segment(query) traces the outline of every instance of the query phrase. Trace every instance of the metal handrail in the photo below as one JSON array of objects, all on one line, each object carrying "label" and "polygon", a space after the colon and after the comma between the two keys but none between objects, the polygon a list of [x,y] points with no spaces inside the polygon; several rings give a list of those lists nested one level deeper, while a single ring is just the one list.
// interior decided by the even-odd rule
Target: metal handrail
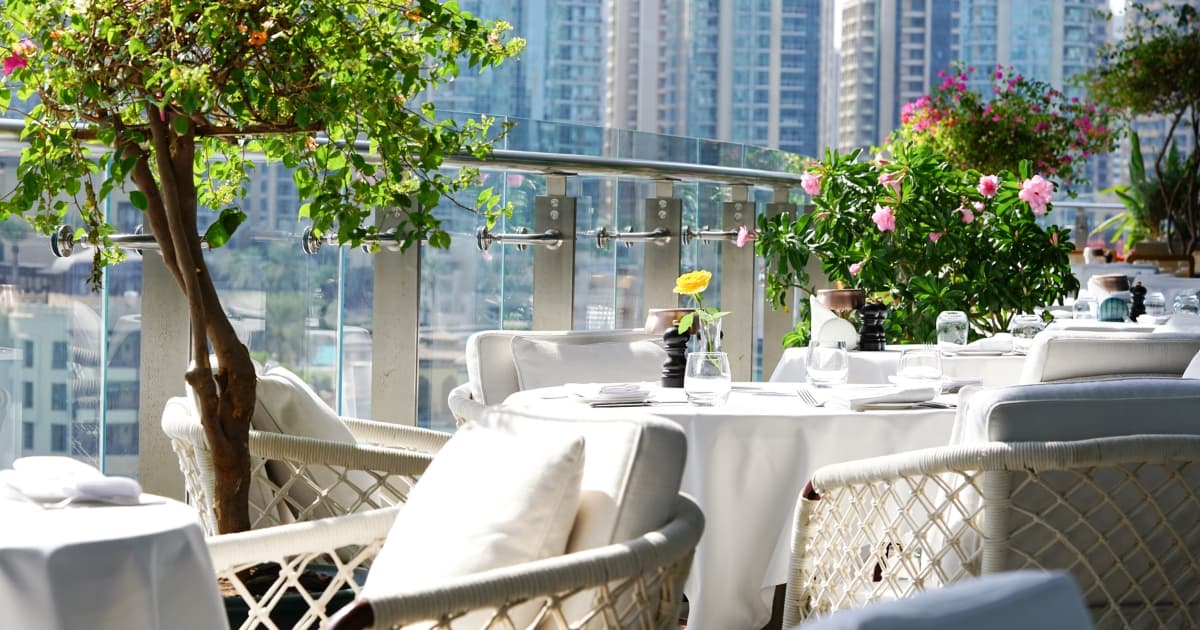
[{"label": "metal handrail", "polygon": [[[86,234],[77,239],[74,237],[75,229],[67,225],[59,225],[50,238],[50,249],[56,257],[63,258],[69,257],[73,254],[76,247],[87,248],[93,246]],[[143,227],[139,224],[133,233],[113,234],[109,238],[114,244],[123,246],[138,252],[142,250],[161,250],[160,246],[154,239],[153,234],[143,233]],[[201,246],[206,249],[210,248],[207,242],[202,239]]]},{"label": "metal handrail", "polygon": [[548,229],[540,233],[529,233],[528,229],[523,227],[517,229],[512,233],[493,233],[485,226],[481,226],[476,233],[476,241],[479,249],[486,252],[493,242],[504,244],[512,244],[522,251],[530,245],[538,245],[553,249],[560,247],[563,243],[564,237],[562,231],[555,229]]},{"label": "metal handrail", "polygon": [[[301,235],[301,248],[304,253],[311,255],[317,254],[324,245],[339,246],[337,234],[327,233],[320,236],[316,236],[311,226],[304,229]],[[363,250],[367,249],[372,245],[378,245],[387,251],[394,252],[401,251],[403,245],[396,239],[397,234],[396,228],[365,236],[361,239]]]},{"label": "metal handrail", "polygon": [[690,243],[692,240],[707,241],[736,241],[738,233],[737,229],[728,230],[720,229],[710,229],[707,225],[697,230],[692,230],[689,226],[685,226],[683,230],[682,239],[685,245]]},{"label": "metal handrail", "polygon": [[630,248],[636,242],[651,242],[657,245],[664,245],[670,242],[673,233],[667,228],[659,227],[649,231],[633,232],[631,226],[626,226],[623,231],[611,233],[605,225],[596,230],[585,233],[595,237],[597,248],[606,249],[610,241],[618,241]]}]

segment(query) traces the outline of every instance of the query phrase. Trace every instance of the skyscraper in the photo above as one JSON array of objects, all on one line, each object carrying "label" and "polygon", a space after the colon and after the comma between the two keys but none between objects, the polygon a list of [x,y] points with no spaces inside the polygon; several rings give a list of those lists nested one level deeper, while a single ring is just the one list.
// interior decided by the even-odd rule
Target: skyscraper
[{"label": "skyscraper", "polygon": [[[506,115],[529,119],[575,123],[739,142],[814,155],[819,152],[821,54],[832,47],[822,40],[822,15],[830,4],[817,0],[465,0],[459,4],[487,19],[507,19],[514,24],[516,34],[527,38],[527,47],[521,58],[485,75],[487,80],[464,76],[439,92],[435,99],[443,109]],[[558,134],[555,146],[532,146],[542,150],[571,151],[570,142],[588,142],[594,139]]]},{"label": "skyscraper", "polygon": [[929,0],[844,0],[842,15],[842,36],[838,112],[838,148],[849,149],[881,144],[899,124],[901,107],[929,91],[938,71],[947,68],[958,55],[958,3]]}]

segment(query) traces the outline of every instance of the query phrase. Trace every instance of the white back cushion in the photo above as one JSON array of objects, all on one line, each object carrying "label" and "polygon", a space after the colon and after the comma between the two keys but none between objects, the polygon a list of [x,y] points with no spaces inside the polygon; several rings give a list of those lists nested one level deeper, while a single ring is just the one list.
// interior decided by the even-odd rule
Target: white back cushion
[{"label": "white back cushion", "polygon": [[[517,436],[467,423],[442,448],[409,495],[369,573],[363,592],[364,597],[431,587],[437,581],[563,554],[579,503],[584,461],[584,440],[578,436],[552,432],[529,431]],[[518,627],[526,627],[539,602],[531,602],[521,611],[512,611]],[[471,618],[455,627],[481,627],[484,620]]]},{"label": "white back cushion", "polygon": [[606,342],[587,344],[570,344],[516,337],[512,341],[512,352],[521,390],[559,385],[575,382],[609,383],[639,381],[658,381],[666,358],[665,348],[652,341]]},{"label": "white back cushion", "polygon": [[1195,379],[1200,379],[1200,351],[1191,360],[1183,373],[1182,378]]},{"label": "white back cushion", "polygon": [[583,438],[587,454],[583,473],[581,502],[567,551],[572,552],[598,547],[634,538],[669,521],[674,500],[679,491],[686,455],[686,436],[678,425],[647,414],[619,413],[595,415],[588,419],[556,417],[500,406],[485,413],[480,425],[515,435],[534,433]]},{"label": "white back cushion", "polygon": [[[285,368],[275,367],[259,377],[256,388],[257,400],[251,426],[258,430],[348,444],[356,442],[354,436],[337,415],[303,380]],[[301,520],[323,518],[351,512],[359,508],[359,494],[356,489],[341,482],[335,472],[320,467],[308,468],[309,481],[299,479],[287,490],[294,510],[307,510],[296,514]],[[267,469],[272,481],[282,487],[290,480],[291,473],[287,463],[268,461]],[[362,471],[353,471],[346,474],[346,482],[360,489],[372,488],[377,482],[370,474]]]},{"label": "white back cushion", "polygon": [[1121,375],[1136,376],[1180,376],[1200,347],[1200,332],[1111,332],[1060,330],[1047,330],[1038,334],[1026,359],[1020,379],[1021,384],[1068,380],[1091,379]]},{"label": "white back cushion", "polygon": [[988,441],[1068,441],[1136,434],[1200,434],[1200,380],[1173,378],[1125,378],[1089,381],[1022,385],[1003,388],[978,390],[961,399],[952,435],[951,443],[970,443]]},{"label": "white back cushion", "polygon": [[[516,337],[567,344],[586,344],[606,342],[625,342],[651,340],[658,338],[640,330],[580,331],[483,331],[472,334],[467,340],[466,355],[467,370],[473,398],[487,405],[499,404],[509,395],[521,389],[512,350],[512,340]],[[561,380],[554,384],[562,384],[571,381]],[[628,378],[629,382],[638,379]]]}]

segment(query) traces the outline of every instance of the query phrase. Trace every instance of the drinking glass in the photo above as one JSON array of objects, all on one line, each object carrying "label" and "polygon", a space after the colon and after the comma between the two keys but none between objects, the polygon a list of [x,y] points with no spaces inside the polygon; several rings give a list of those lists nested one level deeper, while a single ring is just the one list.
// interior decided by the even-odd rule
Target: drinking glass
[{"label": "drinking glass", "polygon": [[1074,303],[1073,307],[1074,319],[1096,319],[1097,315],[1098,305],[1096,298],[1089,296],[1080,296]]},{"label": "drinking glass", "polygon": [[689,403],[700,406],[715,406],[725,404],[729,396],[731,385],[731,373],[727,352],[694,352],[688,354],[684,379],[684,390]]},{"label": "drinking glass", "polygon": [[1044,322],[1038,315],[1030,314],[1019,314],[1014,317],[1010,325],[1010,331],[1013,337],[1013,351],[1019,354],[1027,354],[1032,345],[1033,338],[1045,328]]},{"label": "drinking glass", "polygon": [[915,346],[902,349],[897,371],[897,380],[903,384],[912,385],[933,386],[936,392],[940,392],[941,382],[943,372],[941,354],[939,349],[929,346]]},{"label": "drinking glass", "polygon": [[952,353],[957,351],[967,344],[968,334],[968,322],[966,313],[961,311],[944,311],[938,314],[936,321],[938,348],[948,353]]},{"label": "drinking glass", "polygon": [[1174,302],[1174,313],[1181,313],[1200,314],[1200,301],[1195,294],[1180,294],[1175,297]]},{"label": "drinking glass", "polygon": [[1152,316],[1161,316],[1166,315],[1166,305],[1164,293],[1155,291],[1149,293],[1145,296],[1144,303],[1146,314]]},{"label": "drinking glass", "polygon": [[848,367],[848,358],[846,345],[845,341],[819,340],[813,340],[809,346],[808,359],[806,367],[807,379],[810,384],[816,387],[830,387],[847,383]]}]

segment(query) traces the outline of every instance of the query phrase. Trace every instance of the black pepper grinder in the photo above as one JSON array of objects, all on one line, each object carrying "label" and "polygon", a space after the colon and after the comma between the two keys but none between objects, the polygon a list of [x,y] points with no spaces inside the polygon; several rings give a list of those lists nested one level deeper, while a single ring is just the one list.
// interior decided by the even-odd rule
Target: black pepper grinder
[{"label": "black pepper grinder", "polygon": [[1139,315],[1146,313],[1145,304],[1145,298],[1148,291],[1139,280],[1130,290],[1132,298],[1132,303],[1129,314],[1131,321],[1136,322]]},{"label": "black pepper grinder", "polygon": [[860,309],[862,323],[860,331],[860,338],[858,347],[859,351],[885,351],[885,335],[883,327],[883,322],[888,310],[886,305],[876,302],[871,302],[863,305]]}]

